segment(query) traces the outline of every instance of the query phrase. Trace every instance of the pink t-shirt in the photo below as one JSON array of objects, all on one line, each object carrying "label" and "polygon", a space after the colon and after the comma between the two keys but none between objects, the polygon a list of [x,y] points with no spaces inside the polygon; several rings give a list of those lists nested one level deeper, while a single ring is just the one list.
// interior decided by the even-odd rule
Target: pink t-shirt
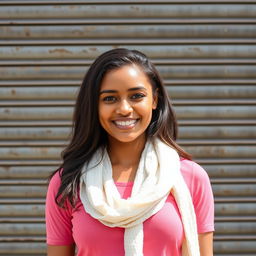
[{"label": "pink t-shirt", "polygon": [[[54,199],[60,185],[60,180],[59,173],[56,173],[51,180],[48,189],[46,203],[46,220],[47,244],[52,245],[70,245],[75,243],[77,247],[77,256],[124,256],[124,243],[123,239],[124,233],[124,228],[111,228],[104,225],[86,213],[80,199],[79,199],[75,209],[68,205],[67,209],[63,209],[57,206]],[[163,208],[158,212],[143,223],[144,231],[144,244],[143,251],[145,256],[181,256],[181,247],[184,236],[183,228],[179,211],[173,196],[170,193]],[[181,172],[188,187],[191,194],[197,219],[197,223],[198,233],[202,233],[214,231],[214,204],[212,190],[208,176],[204,169],[193,161],[183,159],[181,162]],[[133,184],[132,182],[126,183],[122,183],[116,182],[117,188],[123,199],[130,196]]]}]

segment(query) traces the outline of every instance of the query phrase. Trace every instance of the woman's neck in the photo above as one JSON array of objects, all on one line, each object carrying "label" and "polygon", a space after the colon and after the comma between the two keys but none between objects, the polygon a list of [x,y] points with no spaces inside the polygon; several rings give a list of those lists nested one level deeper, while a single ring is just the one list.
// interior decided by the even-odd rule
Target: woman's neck
[{"label": "woman's neck", "polygon": [[138,164],[140,157],[145,145],[145,139],[139,139],[141,140],[137,140],[130,142],[122,142],[114,140],[109,140],[108,151],[108,152],[112,165],[118,164],[119,165],[127,166],[131,165]]},{"label": "woman's neck", "polygon": [[145,141],[141,140],[137,140],[132,142],[127,143],[123,143],[118,141],[110,141],[109,145],[108,146],[108,151],[110,159],[112,166],[112,173],[114,181],[119,182],[127,182],[134,181],[139,163],[142,151],[143,151],[145,145]]}]

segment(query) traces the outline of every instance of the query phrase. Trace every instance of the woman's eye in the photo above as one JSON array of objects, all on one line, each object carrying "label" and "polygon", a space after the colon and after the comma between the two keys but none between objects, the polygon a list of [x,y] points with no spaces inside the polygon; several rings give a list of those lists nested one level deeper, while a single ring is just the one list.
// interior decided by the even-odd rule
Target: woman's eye
[{"label": "woman's eye", "polygon": [[137,93],[133,95],[132,94],[131,99],[140,99],[144,97],[145,97],[145,95],[141,93]]},{"label": "woman's eye", "polygon": [[106,102],[111,103],[109,102],[113,102],[117,99],[113,96],[107,96],[103,98],[103,101]]}]

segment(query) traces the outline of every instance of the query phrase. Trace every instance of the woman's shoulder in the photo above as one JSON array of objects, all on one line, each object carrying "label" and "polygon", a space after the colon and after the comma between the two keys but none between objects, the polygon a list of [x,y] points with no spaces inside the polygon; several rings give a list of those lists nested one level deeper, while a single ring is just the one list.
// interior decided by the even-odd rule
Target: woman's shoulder
[{"label": "woman's shoulder", "polygon": [[61,184],[61,170],[57,170],[52,176],[49,181],[48,188],[48,192],[49,190],[56,193],[57,193],[58,190]]},{"label": "woman's shoulder", "polygon": [[189,188],[190,187],[191,188],[195,186],[196,185],[201,184],[206,182],[207,184],[209,181],[209,177],[205,169],[200,165],[194,161],[182,158],[180,160],[181,168],[180,166],[181,173]]},{"label": "woman's shoulder", "polygon": [[[48,186],[47,193],[47,200],[48,204],[56,204],[56,200],[55,199],[57,194],[58,194],[60,186],[61,186],[61,175],[62,169],[60,169],[55,172],[50,179]],[[66,200],[65,203],[65,207],[68,207],[68,209],[72,209],[72,208],[68,200]]]},{"label": "woman's shoulder", "polygon": [[187,175],[193,175],[198,177],[207,175],[208,177],[207,173],[203,167],[197,163],[195,161],[182,158],[180,160],[181,170],[182,174]]},{"label": "woman's shoulder", "polygon": [[202,166],[193,161],[185,159],[181,159],[181,172],[187,185],[190,192],[195,211],[196,216],[197,220],[197,225],[198,233],[203,233],[210,232],[214,231],[214,201],[213,194],[209,178],[207,173]]}]

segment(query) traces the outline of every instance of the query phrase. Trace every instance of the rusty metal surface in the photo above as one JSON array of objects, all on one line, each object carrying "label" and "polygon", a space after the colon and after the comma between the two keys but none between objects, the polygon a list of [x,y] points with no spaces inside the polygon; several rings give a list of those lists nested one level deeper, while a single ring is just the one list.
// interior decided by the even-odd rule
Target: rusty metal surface
[{"label": "rusty metal surface", "polygon": [[[149,45],[123,45],[122,47],[134,49],[135,48],[145,53],[151,58],[153,62],[157,59],[180,58],[176,60],[187,58],[194,58],[193,61],[196,61],[196,58],[203,58],[207,59],[212,58],[220,58],[220,61],[225,58],[247,58],[247,60],[255,58],[256,54],[256,45],[217,45],[182,45],[176,44],[178,45]],[[100,54],[115,47],[111,46],[103,46],[99,45],[95,46],[90,46],[86,45],[80,46],[71,46],[65,45],[61,46],[40,46],[40,47],[36,46],[15,46],[4,46],[0,48],[0,60],[24,60],[33,59],[39,63],[43,60],[60,59],[60,60],[71,59],[78,59],[91,61]],[[235,60],[239,62],[239,59]]]},{"label": "rusty metal surface", "polygon": [[[183,126],[179,128],[179,138],[184,139],[225,139],[232,139],[236,140],[241,139],[251,139],[256,137],[256,127],[254,126],[223,126],[219,125],[214,127],[208,126],[210,127],[202,126],[194,126],[196,127]],[[241,128],[243,131],[243,133],[241,133]]]},{"label": "rusty metal surface", "polygon": [[25,204],[27,205],[22,204],[8,205],[1,204],[0,207],[0,218],[5,217],[29,217],[27,218],[34,217],[43,217],[44,215],[44,206],[42,203],[41,205],[35,204]]},{"label": "rusty metal surface", "polygon": [[[256,191],[255,180],[250,181],[253,183],[249,184],[215,184],[213,185],[213,189],[215,197],[219,197],[223,196],[228,197],[250,197],[255,198],[256,196]],[[256,233],[256,228],[255,231]]]},{"label": "rusty metal surface", "polygon": [[23,140],[29,140],[27,141],[36,140],[67,140],[68,137],[71,131],[71,129],[67,127],[50,127],[44,128],[40,127],[36,128],[28,127],[24,128],[20,128],[18,129],[14,127],[6,129],[7,128],[0,127],[0,139],[3,140],[18,140],[16,141]]},{"label": "rusty metal surface", "polygon": [[[175,79],[243,79],[256,79],[256,65],[167,65],[157,65],[158,70],[164,79],[174,80]],[[67,79],[70,80],[74,79],[81,80],[88,69],[88,66],[84,67],[68,66],[53,66],[55,67],[47,66],[26,66],[24,67],[14,66],[12,67],[1,67],[0,72],[1,80],[46,80],[63,80]]]},{"label": "rusty metal surface", "polygon": [[256,165],[254,164],[247,164],[243,163],[245,164],[227,164],[225,165],[221,164],[207,165],[203,165],[206,170],[211,178],[220,179],[230,179],[234,182],[236,182],[240,183],[239,179],[242,178],[248,178],[250,179],[255,178],[256,169]]},{"label": "rusty metal surface", "polygon": [[1,147],[0,150],[1,160],[12,160],[19,159],[26,160],[30,159],[39,160],[56,160],[60,159],[60,154],[63,148],[64,147],[50,147],[44,146],[46,147]]},{"label": "rusty metal surface", "polygon": [[215,204],[215,210],[216,216],[255,216],[256,214],[256,206],[255,202],[249,203],[230,203],[224,202],[226,203],[221,203]]},{"label": "rusty metal surface", "polygon": [[30,166],[0,166],[0,179],[10,179],[10,182],[15,179],[40,179],[44,181],[46,181],[50,174],[53,170],[57,169],[58,166],[54,165],[46,166],[37,166],[34,165]]},{"label": "rusty metal surface", "polygon": [[[134,0],[123,0],[121,3],[120,0],[37,0],[36,2],[33,0],[22,0],[22,2],[19,0],[7,0],[9,1],[2,0],[4,1],[0,1],[1,5],[35,5],[39,6],[44,5],[63,5],[70,4],[68,5],[92,4],[96,5],[111,4],[138,4],[138,2]],[[216,4],[214,3],[223,4],[235,4],[237,3],[242,4],[247,3],[251,4],[256,3],[256,1],[254,0],[153,0],[149,2],[148,0],[140,0],[140,3],[147,4],[192,4]]]},{"label": "rusty metal surface", "polygon": [[225,252],[225,256],[226,255],[234,256],[238,251],[240,254],[241,255],[246,255],[244,254],[248,253],[248,255],[253,255],[256,253],[255,246],[255,241],[224,241],[226,242],[217,241],[215,244],[215,253],[221,253]]},{"label": "rusty metal surface", "polygon": [[[37,198],[45,198],[46,190],[47,190],[46,186],[41,186],[37,185],[31,186],[13,185],[1,185],[0,190],[0,198],[24,198],[28,197]],[[1,231],[1,227],[0,229]]]},{"label": "rusty metal surface", "polygon": [[251,98],[255,99],[256,97],[256,86],[243,85],[239,86],[229,85],[218,86],[206,85],[200,86],[194,85],[196,86],[168,85],[167,89],[171,98],[178,99],[206,99],[208,100],[215,99],[218,101],[222,99],[224,100],[235,99],[237,100],[241,98],[245,98],[247,100]]},{"label": "rusty metal surface", "polygon": [[139,4],[125,5],[121,5],[117,4],[113,5],[91,5],[87,4],[81,5],[62,5],[58,6],[52,5],[44,5],[39,7],[34,5],[28,6],[19,6],[15,7],[11,6],[2,6],[0,10],[0,15],[1,19],[13,20],[18,18],[21,19],[56,19],[57,16],[60,19],[81,19],[85,17],[94,19],[109,18],[139,18],[143,15],[144,18],[150,18],[154,19],[159,18],[161,19],[166,18],[212,18],[218,19],[223,18],[255,18],[256,14],[256,7],[248,4],[224,4],[218,5],[204,4],[206,5],[192,4],[181,5],[175,4],[161,4],[163,5],[155,4],[147,5],[137,3]]},{"label": "rusty metal surface", "polygon": [[2,102],[8,100],[13,100],[17,101],[22,100],[74,100],[76,96],[77,90],[77,88],[71,87],[58,87],[56,88],[52,86],[53,87],[42,87],[44,88],[36,87],[33,88],[29,87],[21,87],[23,88],[15,87],[7,87],[9,88],[0,87],[0,99]]},{"label": "rusty metal surface", "polygon": [[10,39],[6,39],[0,40],[0,45],[3,46],[19,46],[17,47],[24,46],[50,46],[57,45],[61,47],[65,45],[74,45],[72,46],[81,45],[112,45],[115,47],[119,47],[125,45],[163,45],[192,44],[196,45],[203,44],[211,44],[220,45],[227,44],[242,45],[240,44],[247,45],[255,45],[256,41],[255,37],[249,38],[235,38],[237,37],[229,38],[211,38],[213,39],[205,38],[185,38],[187,39],[181,38],[168,38],[163,37],[159,38],[147,38],[147,40],[139,38],[113,38],[95,39],[89,38],[84,39],[82,38],[73,40],[69,39],[61,40],[63,39],[44,39],[44,38],[29,40],[31,39],[18,39],[14,40]]},{"label": "rusty metal surface", "polygon": [[82,38],[95,39],[124,38],[140,38],[144,39],[149,38],[159,38],[164,36],[166,38],[210,38],[254,38],[256,33],[256,25],[244,24],[235,25],[231,24],[219,25],[200,25],[196,24],[178,25],[138,25],[135,24],[131,25],[103,25],[99,26],[95,25],[82,25],[48,26],[44,25],[38,26],[0,26],[0,39],[30,39],[39,39],[43,37],[45,39],[68,39],[72,38],[73,40]]},{"label": "rusty metal surface", "polygon": [[254,158],[256,154],[256,145],[252,145],[246,146],[248,145],[242,146],[213,146],[209,145],[205,146],[195,145],[197,146],[184,146],[185,149],[189,152],[195,156],[195,158],[201,158],[199,159],[206,158],[215,158],[219,159],[224,158]]},{"label": "rusty metal surface", "polygon": [[1,108],[0,111],[0,120],[24,120],[22,121],[31,120],[70,120],[72,116],[73,108],[71,107],[42,107],[44,108],[36,107],[33,108],[29,107],[18,107],[14,108]]},{"label": "rusty metal surface", "polygon": [[1,243],[0,246],[0,255],[24,255],[36,255],[40,254],[45,255],[46,247],[45,242],[34,242],[32,241],[34,240],[36,241],[36,239],[31,238],[33,239],[29,239],[28,238],[29,242],[24,242],[21,240],[22,242],[20,243],[19,241],[11,243]]},{"label": "rusty metal surface", "polygon": [[0,235],[10,235],[10,233],[12,233],[16,235],[45,235],[45,228],[44,224],[40,223],[32,223],[34,224],[26,223],[22,223],[17,225],[8,223],[4,224],[0,223]]},{"label": "rusty metal surface", "polygon": [[184,107],[180,106],[175,107],[176,112],[179,119],[212,119],[210,118],[217,119],[241,119],[241,124],[243,124],[243,119],[252,118],[252,119],[256,117],[256,111],[255,113],[256,107],[254,106],[237,106],[231,105],[233,106],[188,106]]}]

